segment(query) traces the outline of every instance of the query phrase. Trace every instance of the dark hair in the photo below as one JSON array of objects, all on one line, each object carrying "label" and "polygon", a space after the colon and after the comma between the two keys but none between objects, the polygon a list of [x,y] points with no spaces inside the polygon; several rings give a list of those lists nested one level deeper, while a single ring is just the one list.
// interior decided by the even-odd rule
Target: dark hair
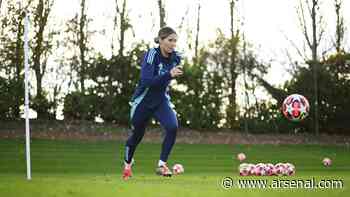
[{"label": "dark hair", "polygon": [[177,34],[175,30],[170,27],[166,27],[168,26],[161,28],[158,33],[158,36],[154,38],[154,42],[158,44],[160,39],[163,39],[167,37],[172,34]]}]

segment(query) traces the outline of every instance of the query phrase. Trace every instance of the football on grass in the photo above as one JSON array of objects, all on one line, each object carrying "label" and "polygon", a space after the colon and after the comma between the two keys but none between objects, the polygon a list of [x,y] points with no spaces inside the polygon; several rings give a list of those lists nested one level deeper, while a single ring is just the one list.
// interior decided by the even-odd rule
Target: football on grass
[{"label": "football on grass", "polygon": [[237,159],[241,162],[245,160],[246,159],[246,155],[244,153],[240,153],[237,155]]},{"label": "football on grass", "polygon": [[172,167],[173,173],[174,174],[176,175],[184,173],[184,169],[183,165],[179,164],[174,164],[173,169]]},{"label": "football on grass", "polygon": [[326,157],[326,158],[323,159],[323,165],[327,167],[331,165],[332,164],[332,160],[331,159]]}]

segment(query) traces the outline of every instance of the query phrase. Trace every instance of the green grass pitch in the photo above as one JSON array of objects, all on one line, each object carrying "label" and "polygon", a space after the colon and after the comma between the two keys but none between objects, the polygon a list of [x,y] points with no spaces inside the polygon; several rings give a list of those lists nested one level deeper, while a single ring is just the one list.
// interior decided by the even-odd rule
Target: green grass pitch
[{"label": "green grass pitch", "polygon": [[[97,142],[85,141],[70,141],[32,140],[31,146],[32,166],[32,181],[26,181],[25,144],[24,139],[8,140],[1,139],[0,144],[0,197],[54,197],[67,196],[72,197],[76,196],[89,197],[118,196],[129,197],[137,196],[148,197],[159,196],[163,197],[174,196],[179,197],[184,196],[188,197],[219,196],[291,196],[295,197],[302,196],[350,196],[350,150],[345,146],[295,145],[234,145],[176,144],[169,160],[169,164],[180,163],[185,166],[185,173],[171,178],[161,177],[156,176],[154,172],[160,150],[160,144],[150,144],[140,143],[135,156],[136,163],[133,169],[134,177],[125,183],[121,178],[123,143],[111,141],[101,141]],[[278,189],[267,188],[263,189],[242,189],[235,187],[225,190],[221,185],[221,180],[225,177],[230,177],[235,181],[242,179],[267,179],[270,183],[274,180],[279,179],[308,180],[313,178],[317,180],[342,180],[343,188],[323,189],[318,188]],[[238,152],[244,152],[247,156],[246,162],[252,163],[267,162],[275,163],[280,162],[290,162],[296,166],[296,175],[291,177],[256,177],[252,176],[243,178],[239,176],[237,168],[240,163],[234,158]],[[331,157],[334,164],[330,167],[324,167],[321,162],[324,157]]]}]

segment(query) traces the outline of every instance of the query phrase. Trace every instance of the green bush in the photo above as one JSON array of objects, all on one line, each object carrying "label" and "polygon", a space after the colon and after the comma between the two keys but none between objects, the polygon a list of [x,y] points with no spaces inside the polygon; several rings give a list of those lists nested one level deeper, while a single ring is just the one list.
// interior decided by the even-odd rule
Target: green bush
[{"label": "green bush", "polygon": [[98,105],[100,102],[100,100],[97,95],[92,94],[90,95],[84,95],[83,93],[79,92],[72,92],[65,97],[64,104],[64,111],[63,109],[64,118],[70,120],[88,120],[93,121],[98,114]]}]

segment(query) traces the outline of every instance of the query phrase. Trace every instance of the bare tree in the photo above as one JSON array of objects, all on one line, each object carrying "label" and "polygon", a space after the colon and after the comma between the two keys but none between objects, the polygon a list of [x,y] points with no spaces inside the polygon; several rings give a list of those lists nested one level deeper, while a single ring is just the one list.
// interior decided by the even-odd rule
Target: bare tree
[{"label": "bare tree", "polygon": [[[92,52],[93,49],[90,47],[89,42],[91,36],[94,32],[89,30],[89,24],[91,20],[86,13],[87,11],[87,7],[86,0],[80,0],[80,8],[79,12],[75,14],[75,16],[66,23],[65,37],[62,44],[69,48],[72,53],[71,57],[67,57],[65,60],[69,66],[71,70],[68,82],[69,88],[72,84],[76,90],[80,90],[84,95],[86,88],[85,80],[88,74],[88,63],[89,65],[88,57]],[[75,75],[76,73],[77,80],[75,80]]]},{"label": "bare tree", "polygon": [[51,45],[49,41],[45,39],[45,31],[47,28],[48,18],[51,11],[52,6],[54,2],[53,0],[39,0],[35,10],[34,17],[34,24],[35,30],[33,55],[33,68],[35,72],[36,79],[37,85],[37,97],[42,99],[43,95],[43,89],[42,80],[46,70],[46,64],[45,55],[48,54],[51,49]]},{"label": "bare tree", "polygon": [[85,91],[85,78],[87,67],[86,55],[87,47],[86,48],[87,39],[85,31],[85,28],[87,28],[87,16],[85,12],[86,10],[86,0],[81,0],[80,9],[79,31],[79,36],[78,41],[79,45],[80,57],[79,55],[80,61],[80,87],[82,92],[84,93]]},{"label": "bare tree", "polygon": [[114,39],[115,41],[114,35],[115,37],[115,33],[117,29],[118,19],[117,21],[119,12],[118,0],[115,0],[115,15],[113,21],[113,31],[112,40],[111,47],[112,55],[114,55],[115,42]]},{"label": "bare tree", "polygon": [[[298,9],[299,13],[299,19],[303,34],[306,41],[307,45],[311,51],[311,61],[308,62],[312,70],[313,75],[314,97],[314,119],[313,117],[314,125],[314,130],[316,135],[320,134],[319,133],[319,129],[318,100],[318,85],[317,76],[319,63],[318,54],[318,48],[323,37],[324,28],[322,28],[323,18],[320,14],[320,0],[314,0],[302,1],[300,0]],[[309,28],[307,21],[307,16],[311,22],[311,34]],[[308,15],[304,12],[307,11]],[[305,10],[305,6],[308,8]]]},{"label": "bare tree", "polygon": [[[246,67],[243,63],[241,66],[243,67],[243,81],[244,85],[245,103],[244,121],[244,129],[247,134],[249,131],[249,125],[247,119],[250,118],[250,112],[249,108],[250,104],[248,92],[247,72],[247,71]],[[246,43],[244,32],[242,36],[243,46],[242,52],[243,54],[243,59],[245,63],[247,59],[247,41]]]},{"label": "bare tree", "polygon": [[219,33],[213,45],[214,50],[211,52],[210,56],[219,71],[220,77],[224,79],[223,84],[226,88],[222,96],[229,101],[226,108],[226,120],[227,127],[232,128],[236,128],[237,124],[237,120],[236,115],[237,115],[236,92],[236,82],[238,75],[239,70],[238,63],[239,52],[240,36],[240,31],[239,27],[235,22],[235,2],[238,0],[228,0],[230,12],[230,17],[231,21],[230,26],[231,35],[228,37],[223,34],[219,29],[218,33]]},{"label": "bare tree", "polygon": [[21,73],[23,68],[22,63],[23,57],[22,52],[23,48],[22,37],[24,34],[24,23],[25,14],[24,9],[23,11],[20,4],[18,9],[20,14],[18,15],[17,22],[18,20],[17,26],[15,50],[15,60],[16,64],[14,65],[16,66],[15,73],[15,77],[17,81],[22,80],[21,77]]},{"label": "bare tree", "polygon": [[195,51],[194,64],[197,64],[198,60],[198,50],[199,40],[200,24],[200,13],[201,5],[199,1],[198,3],[197,18],[196,34],[195,43]]},{"label": "bare tree", "polygon": [[229,100],[226,109],[226,120],[227,127],[232,128],[236,128],[237,124],[237,120],[236,115],[237,115],[236,92],[236,82],[238,75],[239,69],[238,65],[238,61],[240,38],[240,31],[239,27],[235,22],[235,2],[238,0],[228,0],[230,12],[230,20],[231,18],[230,29],[231,35],[228,37],[223,34],[219,29],[218,33],[219,33],[214,43],[213,42],[214,51],[210,55],[214,63],[219,71],[220,76],[224,79],[223,84],[226,88],[222,96]]},{"label": "bare tree", "polygon": [[[119,46],[118,55],[121,57],[123,57],[123,55],[125,47],[125,35],[127,30],[132,27],[129,21],[129,19],[128,14],[126,9],[127,7],[127,0],[123,0],[121,10],[120,9],[118,4],[118,0],[115,0],[115,14],[113,22],[113,32],[111,48],[112,50],[112,54],[114,55],[115,44],[115,40],[117,39],[113,38],[117,35],[119,43],[118,42]],[[118,27],[118,21],[119,23],[119,30]],[[119,31],[118,34],[115,32]],[[118,19],[119,17],[119,21]]]},{"label": "bare tree", "polygon": [[118,53],[121,58],[123,55],[125,39],[125,34],[128,28],[132,27],[131,26],[128,21],[128,19],[126,11],[126,0],[124,0],[122,5],[122,9],[120,13],[120,32],[119,49],[119,53]]},{"label": "bare tree", "polygon": [[[319,11],[320,7],[319,6],[320,0],[312,0],[302,1],[300,0],[298,10],[299,23],[300,23],[303,35],[306,41],[306,43],[311,52],[311,60],[313,61],[317,61],[318,59],[318,49],[321,39],[323,38],[324,28],[322,28],[323,20],[323,16],[319,15]],[[311,28],[311,30],[308,22],[310,22]]]},{"label": "bare tree", "polygon": [[230,41],[230,64],[229,68],[230,78],[230,82],[231,93],[229,96],[229,107],[231,108],[229,116],[230,123],[231,127],[233,127],[236,117],[236,112],[237,108],[236,103],[236,80],[238,76],[237,72],[236,71],[237,64],[236,62],[236,58],[238,54],[239,33],[239,31],[238,27],[235,31],[234,20],[234,15],[235,1],[238,1],[236,0],[230,0],[230,30],[231,34]]},{"label": "bare tree", "polygon": [[344,49],[343,46],[342,47],[345,31],[344,22],[344,18],[341,12],[342,7],[343,3],[343,0],[335,0],[334,4],[335,8],[336,16],[336,32],[335,39],[336,37],[335,45],[336,51],[339,53]]},{"label": "bare tree", "polygon": [[165,6],[163,2],[161,1],[163,0],[158,0],[159,13],[160,17],[160,28],[164,27],[165,25],[166,27],[165,16]]}]

